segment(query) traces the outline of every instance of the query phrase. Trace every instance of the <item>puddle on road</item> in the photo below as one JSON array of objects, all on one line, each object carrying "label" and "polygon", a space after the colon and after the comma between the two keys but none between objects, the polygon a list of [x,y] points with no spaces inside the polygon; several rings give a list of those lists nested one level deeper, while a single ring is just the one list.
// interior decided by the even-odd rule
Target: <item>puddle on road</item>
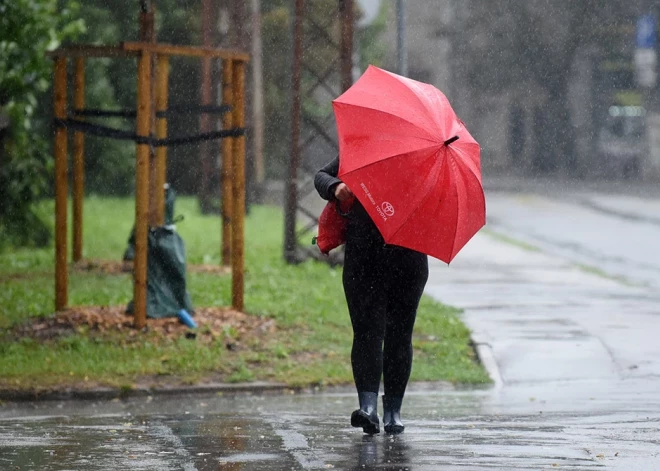
[{"label": "puddle on road", "polygon": [[276,454],[248,453],[240,453],[242,454],[231,455],[223,457],[219,460],[220,464],[232,463],[251,462],[274,460],[278,459],[280,457]]}]

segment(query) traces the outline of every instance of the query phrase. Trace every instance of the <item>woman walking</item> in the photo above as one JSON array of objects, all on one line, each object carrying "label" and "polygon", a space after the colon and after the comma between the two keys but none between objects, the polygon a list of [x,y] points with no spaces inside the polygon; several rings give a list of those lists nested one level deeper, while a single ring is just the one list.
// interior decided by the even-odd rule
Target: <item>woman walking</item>
[{"label": "woman walking", "polygon": [[[403,432],[405,428],[399,416],[412,365],[412,335],[417,310],[428,276],[428,261],[426,255],[406,248],[386,245],[379,231],[361,204],[356,199],[348,215],[349,220],[346,239],[343,284],[354,335],[351,358],[354,379],[360,407],[351,414],[351,424],[355,427],[362,427],[365,433],[372,434],[381,432],[377,406],[381,377],[384,385],[383,406],[383,425],[386,433],[395,434]],[[353,197],[351,190],[337,176],[339,168],[339,157],[318,171],[315,177],[315,186],[321,197],[327,200],[344,201]]]}]

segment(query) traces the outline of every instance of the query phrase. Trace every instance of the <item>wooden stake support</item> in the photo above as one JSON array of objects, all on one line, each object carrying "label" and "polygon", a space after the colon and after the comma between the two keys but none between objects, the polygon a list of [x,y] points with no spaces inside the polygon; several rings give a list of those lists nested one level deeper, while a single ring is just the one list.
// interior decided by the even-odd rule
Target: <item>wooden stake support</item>
[{"label": "wooden stake support", "polygon": [[[139,329],[146,325],[147,259],[149,203],[149,161],[150,149],[148,144],[138,144],[136,159],[135,228],[134,288],[134,304],[135,326]],[[144,50],[138,64],[137,89],[137,114],[136,121],[137,135],[148,137],[150,130],[151,108],[151,53]]]},{"label": "wooden stake support", "polygon": [[[232,305],[235,310],[242,311],[244,307],[244,225],[245,203],[245,136],[233,138],[233,159],[232,163],[233,179],[232,242],[231,258],[232,262]],[[245,65],[241,62],[236,62],[233,68],[234,100],[232,113],[234,127],[244,128],[245,122]]]},{"label": "wooden stake support", "polygon": [[[115,47],[79,45],[61,48],[46,54],[54,59],[54,118],[63,122],[67,120],[67,58],[75,57],[75,87],[73,104],[77,111],[85,108],[85,59],[92,57],[138,57],[136,135],[149,138],[153,120],[155,120],[155,134],[158,139],[167,138],[167,118],[154,116],[157,111],[166,111],[168,107],[169,55],[201,57],[205,62],[214,58],[222,60],[222,86],[223,104],[232,107],[223,117],[223,129],[245,128],[245,65],[249,55],[240,52],[202,47],[180,46],[143,42],[127,42]],[[153,168],[150,172],[150,145],[145,143],[137,143],[136,148],[135,239],[134,278],[134,322],[137,329],[146,326],[148,230],[150,224],[161,225],[164,221],[167,147],[156,148]],[[245,203],[245,136],[222,139],[222,264],[232,265],[232,306],[238,310],[244,309],[244,225]],[[68,306],[67,223],[68,172],[67,159],[67,128],[59,124],[55,132],[54,145],[55,167],[55,309],[61,310]],[[84,149],[84,135],[76,131],[73,136],[73,226],[72,243],[73,261],[82,259],[83,239]],[[158,214],[150,218],[150,199]],[[154,55],[156,59],[155,72],[151,70]],[[150,192],[150,186],[158,191]]]},{"label": "wooden stake support", "polygon": [[[55,280],[55,310],[62,310],[67,306],[68,300],[67,234],[67,211],[68,179],[67,130],[62,127],[57,127],[55,134],[54,150],[55,168],[55,262],[56,269]],[[54,69],[54,118],[59,119],[66,119],[67,93],[67,58],[60,57],[55,60]]]},{"label": "wooden stake support", "polygon": [[[224,138],[221,142],[222,161],[221,178],[221,199],[222,223],[221,246],[222,265],[227,266],[231,265],[231,227],[233,203],[233,180],[232,176],[233,144],[232,140]],[[222,96],[223,104],[227,105],[233,108],[234,98],[233,93],[233,61],[226,59],[222,61]],[[233,128],[233,113],[224,113],[222,123],[223,129],[229,129]]]},{"label": "wooden stake support", "polygon": [[[156,221],[156,225],[160,225],[164,224],[165,199],[165,193],[164,189],[167,179],[167,147],[162,147],[156,148],[155,155],[155,186],[158,191],[154,192],[155,206],[157,208]],[[169,55],[159,55],[157,61],[157,76],[155,104],[157,113],[167,110],[168,103]],[[167,137],[167,120],[164,116],[156,119],[156,138],[163,139]]]},{"label": "wooden stake support", "polygon": [[[83,209],[84,187],[84,134],[78,131],[74,131],[73,136],[73,205],[72,252],[73,262],[78,262],[82,259],[83,239]],[[74,109],[79,110],[85,108],[85,63],[83,58],[77,57],[75,61]]]}]

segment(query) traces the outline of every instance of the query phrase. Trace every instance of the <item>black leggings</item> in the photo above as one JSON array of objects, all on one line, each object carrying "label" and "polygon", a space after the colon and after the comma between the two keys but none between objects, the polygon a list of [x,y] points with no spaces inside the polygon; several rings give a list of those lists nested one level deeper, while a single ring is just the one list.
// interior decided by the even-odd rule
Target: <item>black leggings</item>
[{"label": "black leggings", "polygon": [[413,355],[412,346],[412,334],[418,305],[428,278],[428,261],[426,255],[407,249],[384,245],[380,237],[361,233],[349,227],[345,253],[343,283],[354,334],[351,360],[357,392],[378,392],[382,375],[385,395],[393,397],[403,397],[411,371]]}]

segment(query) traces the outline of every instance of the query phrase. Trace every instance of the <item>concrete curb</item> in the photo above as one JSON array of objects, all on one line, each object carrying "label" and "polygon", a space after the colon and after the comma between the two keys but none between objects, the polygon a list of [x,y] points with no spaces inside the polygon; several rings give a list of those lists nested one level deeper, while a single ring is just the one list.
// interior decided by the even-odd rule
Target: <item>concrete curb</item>
[{"label": "concrete curb", "polygon": [[[313,394],[322,393],[326,394],[347,393],[355,393],[355,386],[351,384],[327,386],[321,387],[313,385],[294,387],[281,383],[254,382],[252,383],[210,383],[198,385],[183,386],[139,387],[129,389],[101,387],[87,390],[70,388],[62,390],[42,391],[30,390],[22,391],[18,390],[0,389],[0,402],[66,401],[71,400],[95,400],[102,401],[155,396],[220,394],[224,396],[241,395],[254,395]],[[456,385],[447,381],[417,381],[409,383],[407,393],[416,393],[443,390],[448,391],[456,389]]]},{"label": "concrete curb", "polygon": [[493,381],[494,388],[498,389],[503,386],[503,381],[499,371],[499,367],[498,367],[490,345],[486,344],[476,344],[475,348],[480,361]]},{"label": "concrete curb", "polygon": [[306,388],[293,388],[281,383],[256,382],[235,384],[225,383],[214,383],[186,386],[166,386],[154,388],[149,387],[121,388],[72,389],[45,391],[29,390],[0,390],[0,400],[10,402],[44,401],[53,400],[103,400],[124,399],[136,397],[200,394],[264,394],[268,393],[281,394],[301,391]]},{"label": "concrete curb", "polygon": [[[0,389],[0,401],[11,402],[58,401],[79,400],[90,400],[105,401],[153,396],[190,395],[219,394],[224,396],[241,395],[252,395],[315,394],[320,392],[325,394],[344,393],[355,393],[355,386],[351,384],[320,387],[312,385],[297,387],[292,387],[282,383],[256,382],[252,383],[211,383],[199,385],[183,386],[166,386],[150,388],[140,387],[129,389],[100,387],[86,390],[69,388],[65,390],[41,391],[29,390],[25,391]],[[452,383],[445,381],[419,381],[409,383],[407,392],[414,393],[443,390],[454,390],[456,386]]]},{"label": "concrete curb", "polygon": [[473,344],[478,358],[481,363],[484,367],[493,382],[494,388],[498,389],[502,387],[504,383],[491,346],[486,335],[473,332],[471,338]]},{"label": "concrete curb", "polygon": [[660,218],[649,216],[645,216],[607,207],[596,202],[589,198],[583,198],[578,202],[583,206],[607,215],[611,215],[626,220],[644,222],[656,225],[660,225]]}]

